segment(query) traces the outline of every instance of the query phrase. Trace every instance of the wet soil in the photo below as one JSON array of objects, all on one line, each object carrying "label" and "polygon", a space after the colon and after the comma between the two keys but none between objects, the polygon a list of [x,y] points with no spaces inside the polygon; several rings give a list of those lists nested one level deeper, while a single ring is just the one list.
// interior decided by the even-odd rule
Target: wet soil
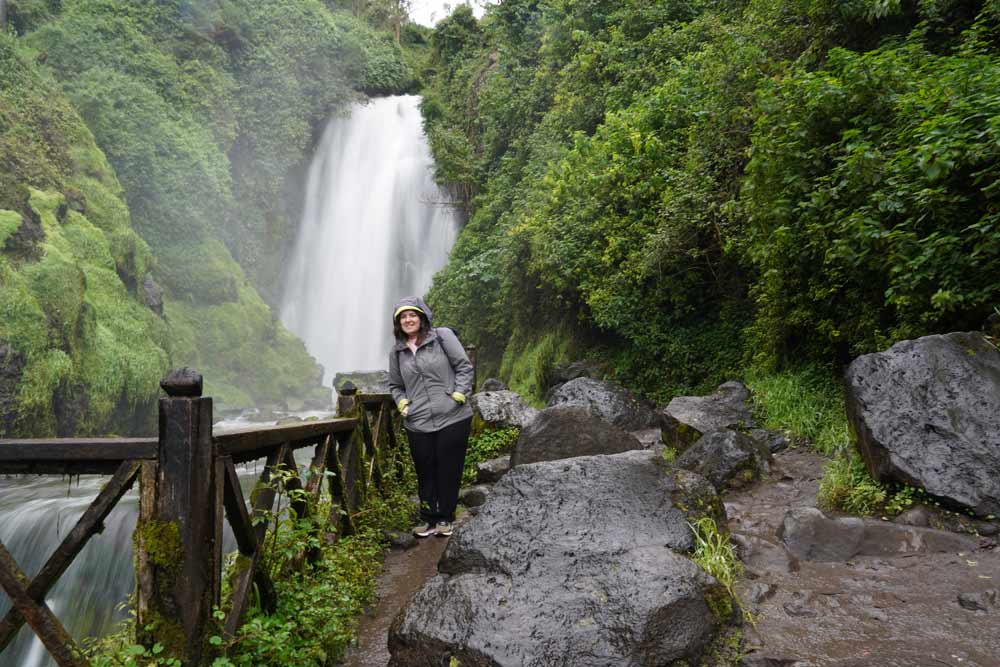
[{"label": "wet soil", "polygon": [[343,667],[386,667],[390,659],[387,642],[390,625],[399,611],[422,586],[426,581],[437,573],[437,564],[448,542],[447,538],[431,537],[416,541],[416,545],[406,550],[394,549],[387,553],[378,587],[378,605],[362,618],[359,625],[357,641],[343,661]]},{"label": "wet soil", "polygon": [[[863,667],[1000,667],[1000,609],[996,592],[1000,587],[1000,552],[992,540],[981,540],[977,547],[961,553],[906,553],[891,557],[855,557],[845,562],[800,562],[787,553],[777,533],[788,508],[814,507],[825,458],[794,448],[776,455],[770,478],[749,489],[726,496],[730,530],[746,565],[746,577],[737,588],[745,605],[756,614],[754,624],[746,626],[744,636],[747,655],[741,663],[749,667]],[[964,594],[966,606],[959,604],[959,596]],[[980,600],[978,605],[969,603],[969,597]]]}]

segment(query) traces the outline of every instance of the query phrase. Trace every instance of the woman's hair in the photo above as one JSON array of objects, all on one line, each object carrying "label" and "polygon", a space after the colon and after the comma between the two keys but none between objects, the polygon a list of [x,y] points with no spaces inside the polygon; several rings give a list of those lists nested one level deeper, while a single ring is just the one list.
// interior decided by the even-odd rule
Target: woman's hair
[{"label": "woman's hair", "polygon": [[[417,337],[418,343],[423,341],[430,329],[429,321],[424,313],[414,310],[420,318],[420,326]],[[400,342],[406,342],[407,336],[402,330],[399,321],[402,314],[407,311],[403,310],[393,321],[393,333],[396,340]]]}]

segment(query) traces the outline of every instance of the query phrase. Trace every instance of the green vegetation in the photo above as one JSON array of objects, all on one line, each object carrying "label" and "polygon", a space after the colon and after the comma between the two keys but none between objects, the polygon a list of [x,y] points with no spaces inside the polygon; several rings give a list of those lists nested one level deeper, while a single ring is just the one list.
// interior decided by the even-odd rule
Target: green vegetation
[{"label": "green vegetation", "polygon": [[481,463],[508,453],[520,434],[520,428],[508,428],[506,429],[486,430],[471,437],[467,448],[462,478],[462,484],[467,485],[475,482],[477,475],[477,466]]},{"label": "green vegetation", "polygon": [[9,344],[23,364],[16,392],[17,411],[0,419],[12,434],[92,433],[131,428],[130,413],[149,413],[167,364],[166,326],[136,299],[135,288],[154,261],[148,247],[131,228],[119,182],[86,127],[60,92],[20,57],[15,39],[0,35],[0,123],[7,129],[0,140],[0,207],[0,236],[4,237],[0,261],[0,342]]},{"label": "green vegetation", "polygon": [[750,371],[745,378],[754,395],[758,421],[766,428],[785,431],[791,437],[809,445],[826,455],[831,456],[845,449],[849,442],[848,424],[844,408],[843,390],[828,369],[816,367],[804,367],[796,369],[769,373],[758,370]]},{"label": "green vegetation", "polygon": [[11,345],[17,397],[14,411],[0,416],[0,436],[150,432],[158,383],[168,367],[193,366],[205,374],[207,390],[223,408],[328,398],[318,366],[272,313],[284,257],[292,241],[301,206],[298,176],[313,140],[326,118],[367,93],[400,92],[416,84],[394,36],[374,29],[365,20],[316,0],[121,2],[110,0],[11,0],[10,21],[15,33],[0,38],[0,257],[0,344]]},{"label": "green vegetation", "polygon": [[691,556],[692,560],[718,581],[725,591],[724,595],[710,597],[709,603],[715,616],[723,623],[731,617],[734,610],[733,604],[739,602],[735,592],[735,584],[743,572],[742,562],[736,556],[735,548],[729,538],[728,531],[720,528],[713,517],[704,516],[689,524],[695,540],[695,548]]},{"label": "green vegetation", "polygon": [[[580,354],[593,351],[615,368],[619,380],[656,399],[706,389],[751,367],[780,376],[805,366],[838,369],[857,353],[872,351],[902,338],[981,325],[1000,297],[1000,236],[994,190],[998,171],[997,141],[1000,10],[994,2],[932,2],[727,0],[723,2],[572,0],[506,0],[478,21],[461,6],[432,32],[423,109],[440,180],[451,185],[470,217],[429,296],[441,320],[454,324],[488,358],[533,353],[555,331],[572,331]],[[826,450],[841,440],[843,429],[831,426],[829,434],[809,433]],[[501,365],[502,379],[514,377],[514,363]],[[534,392],[532,379],[518,379],[527,391]]]}]

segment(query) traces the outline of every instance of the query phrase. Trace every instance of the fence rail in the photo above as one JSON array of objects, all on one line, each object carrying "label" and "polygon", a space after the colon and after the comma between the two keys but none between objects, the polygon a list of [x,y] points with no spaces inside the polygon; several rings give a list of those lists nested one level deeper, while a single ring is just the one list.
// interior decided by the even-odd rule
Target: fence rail
[{"label": "fence rail", "polygon": [[[14,605],[0,621],[0,658],[24,624],[29,625],[61,667],[89,667],[88,661],[45,602],[45,597],[121,499],[138,481],[141,506],[135,534],[137,642],[150,646],[158,642],[188,667],[206,665],[216,654],[206,639],[217,630],[226,638],[235,638],[255,592],[262,611],[272,613],[278,603],[275,587],[262,563],[263,549],[279,481],[283,491],[297,491],[288,509],[301,519],[313,512],[327,479],[332,503],[329,517],[315,525],[328,527],[327,541],[351,532],[363,495],[383,489],[385,458],[396,450],[397,415],[389,394],[360,394],[348,383],[338,397],[338,418],[285,425],[260,427],[212,434],[212,398],[201,396],[201,376],[187,369],[173,372],[161,384],[168,395],[159,402],[159,435],[155,438],[0,440],[0,474],[111,474],[111,478],[36,576],[29,580],[0,541],[0,585]],[[240,553],[229,598],[221,600],[223,519],[230,523]],[[235,465],[264,458],[266,462],[248,503],[243,493]],[[317,447],[305,475],[301,474],[292,452],[313,444]],[[291,565],[299,569],[320,557],[318,550],[303,549]],[[212,615],[214,609],[223,609],[226,618],[219,626]]]}]

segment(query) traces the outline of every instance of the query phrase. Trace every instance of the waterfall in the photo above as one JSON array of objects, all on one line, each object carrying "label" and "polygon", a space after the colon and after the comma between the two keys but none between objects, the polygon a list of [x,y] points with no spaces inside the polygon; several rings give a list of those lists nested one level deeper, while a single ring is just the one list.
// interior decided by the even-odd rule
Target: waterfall
[{"label": "waterfall", "polygon": [[[432,160],[422,130],[418,96],[381,98],[352,108],[350,116],[330,120],[310,168],[305,207],[287,280],[281,315],[287,326],[302,338],[327,371],[327,382],[335,371],[384,368],[391,339],[390,311],[393,300],[408,294],[425,294],[434,272],[444,265],[458,227],[452,209],[442,204],[446,198],[431,180]],[[122,605],[134,588],[131,538],[138,511],[135,490],[125,496],[107,519],[105,531],[93,537],[45,600],[76,639],[104,636],[126,613]],[[71,479],[26,476],[0,479],[0,537],[29,577],[34,576],[107,480],[97,475]],[[28,627],[23,627],[13,645],[0,654],[0,667],[47,667],[56,664]],[[259,471],[251,466],[241,478],[247,494]],[[235,550],[235,542],[226,524],[224,551]],[[0,591],[0,616],[11,607],[7,596]],[[307,462],[308,451],[296,452]]]},{"label": "waterfall", "polygon": [[304,212],[287,277],[281,311],[281,321],[304,341],[308,350],[324,366],[327,383],[337,371],[385,369],[391,341],[391,306],[400,296],[425,294],[434,273],[444,265],[457,231],[456,216],[432,178],[432,160],[422,126],[418,96],[377,98],[365,105],[354,105],[349,116],[332,119],[326,128],[309,171]]}]

